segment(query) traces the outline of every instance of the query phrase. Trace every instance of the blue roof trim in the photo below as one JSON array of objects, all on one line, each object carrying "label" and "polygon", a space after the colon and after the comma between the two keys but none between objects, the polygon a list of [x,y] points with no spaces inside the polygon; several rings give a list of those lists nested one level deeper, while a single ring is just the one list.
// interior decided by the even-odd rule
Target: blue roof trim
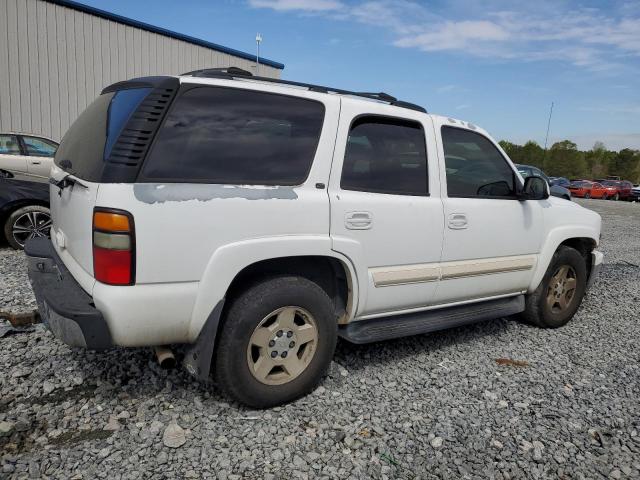
[{"label": "blue roof trim", "polygon": [[[200,39],[148,24],[115,14],[70,0],[45,0],[45,1],[93,15],[109,20],[127,25],[194,44],[252,61],[256,59],[254,55]],[[284,69],[285,65],[265,58],[260,58],[258,63],[280,69]]]}]

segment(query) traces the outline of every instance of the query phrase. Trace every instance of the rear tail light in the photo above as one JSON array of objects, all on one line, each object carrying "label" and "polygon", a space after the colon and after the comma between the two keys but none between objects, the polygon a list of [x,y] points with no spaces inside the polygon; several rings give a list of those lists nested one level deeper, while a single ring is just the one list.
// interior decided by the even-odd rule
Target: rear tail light
[{"label": "rear tail light", "polygon": [[109,285],[133,285],[135,281],[135,229],[132,215],[126,211],[111,209],[95,209],[93,217],[93,254],[94,276],[96,280]]}]

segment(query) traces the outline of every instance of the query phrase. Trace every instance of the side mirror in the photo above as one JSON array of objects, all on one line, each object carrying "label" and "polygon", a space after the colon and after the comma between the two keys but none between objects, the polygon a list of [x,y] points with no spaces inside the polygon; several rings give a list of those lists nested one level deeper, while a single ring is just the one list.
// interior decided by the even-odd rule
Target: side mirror
[{"label": "side mirror", "polygon": [[543,200],[549,198],[550,194],[549,184],[541,177],[531,176],[525,179],[524,186],[519,196],[519,200]]}]

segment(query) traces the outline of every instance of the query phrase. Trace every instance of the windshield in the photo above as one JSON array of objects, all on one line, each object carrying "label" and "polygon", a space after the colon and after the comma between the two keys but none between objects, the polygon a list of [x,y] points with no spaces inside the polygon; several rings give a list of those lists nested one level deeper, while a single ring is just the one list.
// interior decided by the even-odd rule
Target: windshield
[{"label": "windshield", "polygon": [[55,164],[64,170],[82,179],[97,182],[101,180],[104,164],[104,160],[110,153],[122,129],[131,115],[150,91],[150,88],[135,88],[116,91],[100,95],[94,102],[90,104],[71,126],[64,136],[55,156]]}]

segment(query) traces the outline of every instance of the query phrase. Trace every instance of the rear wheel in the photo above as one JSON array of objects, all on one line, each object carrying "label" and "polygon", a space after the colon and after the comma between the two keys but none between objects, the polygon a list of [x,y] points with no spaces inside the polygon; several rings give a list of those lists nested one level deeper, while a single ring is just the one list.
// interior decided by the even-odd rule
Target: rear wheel
[{"label": "rear wheel", "polygon": [[589,192],[588,192],[586,193],[585,193],[584,197],[585,199],[589,199],[591,196]]},{"label": "rear wheel", "polygon": [[51,226],[51,218],[49,209],[39,205],[30,205],[15,210],[8,218],[4,226],[4,232],[8,242],[14,249],[23,249],[26,241],[32,238],[41,237],[49,237],[49,233]]},{"label": "rear wheel", "polygon": [[602,198],[603,200],[607,200],[608,199],[608,195],[606,194],[604,194]]},{"label": "rear wheel", "polygon": [[536,291],[526,297],[525,310],[522,315],[526,321],[543,328],[558,328],[569,322],[579,307],[586,291],[587,273],[585,260],[577,250],[564,246],[560,246],[553,256],[548,269]]},{"label": "rear wheel", "polygon": [[620,197],[619,194],[620,193],[616,193],[612,198],[614,201],[618,201]]},{"label": "rear wheel", "polygon": [[271,407],[291,401],[309,392],[319,383],[329,366],[334,353],[337,336],[337,322],[332,302],[323,289],[316,284],[304,278],[287,276],[268,279],[253,286],[237,297],[232,303],[227,313],[215,356],[215,380],[225,393],[241,403],[257,408]]}]

